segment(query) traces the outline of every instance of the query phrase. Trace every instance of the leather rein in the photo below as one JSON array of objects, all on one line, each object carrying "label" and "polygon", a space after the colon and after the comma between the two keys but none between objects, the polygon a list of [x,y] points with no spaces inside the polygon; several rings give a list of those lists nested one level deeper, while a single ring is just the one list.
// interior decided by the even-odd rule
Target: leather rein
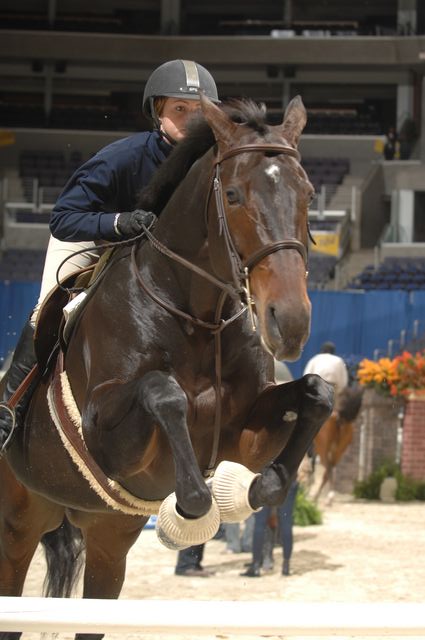
[{"label": "leather rein", "polygon": [[[164,255],[205,279],[221,290],[214,315],[214,322],[207,322],[179,309],[156,294],[144,281],[138,268],[136,259],[137,245],[133,245],[131,253],[131,263],[132,271],[144,292],[163,309],[195,325],[209,330],[214,334],[215,348],[215,386],[216,406],[212,448],[209,464],[203,475],[207,478],[213,473],[217,458],[221,426],[221,332],[244,313],[248,311],[253,331],[255,331],[254,303],[250,293],[249,276],[254,267],[266,257],[273,253],[283,249],[295,249],[301,256],[305,264],[307,277],[308,254],[305,244],[294,238],[271,243],[261,248],[243,261],[238,254],[228,227],[223,198],[223,191],[220,175],[220,167],[222,162],[241,153],[259,152],[288,155],[300,161],[300,156],[297,150],[285,144],[260,143],[243,145],[229,149],[214,160],[215,172],[206,202],[207,209],[212,190],[214,193],[220,232],[224,239],[231,267],[233,283],[223,282],[208,272],[177,254],[164,245],[144,226],[144,233],[151,246]],[[227,319],[221,317],[224,304],[227,296],[240,301],[241,309]]]}]

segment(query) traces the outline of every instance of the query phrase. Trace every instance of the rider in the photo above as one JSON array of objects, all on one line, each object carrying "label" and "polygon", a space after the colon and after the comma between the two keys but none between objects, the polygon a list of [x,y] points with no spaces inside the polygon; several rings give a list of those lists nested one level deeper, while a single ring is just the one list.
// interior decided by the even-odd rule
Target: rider
[{"label": "rider", "polygon": [[[154,70],[146,82],[143,97],[143,113],[153,122],[153,131],[140,133],[117,141],[105,147],[80,167],[71,177],[57,201],[51,215],[50,228],[52,235],[48,246],[38,302],[19,339],[11,365],[5,377],[5,384],[0,411],[0,454],[9,443],[12,430],[12,415],[5,405],[33,367],[36,361],[33,341],[34,329],[41,304],[56,284],[56,273],[59,266],[66,257],[81,249],[86,250],[66,262],[61,269],[60,275],[61,279],[99,259],[95,249],[95,241],[117,241],[131,238],[141,234],[143,225],[149,226],[154,218],[153,214],[136,208],[137,197],[141,189],[146,186],[155,171],[168,155],[175,144],[184,137],[187,120],[199,107],[199,92],[203,93],[214,102],[219,103],[216,85],[212,76],[204,67],[194,61],[173,60],[164,63]],[[18,406],[17,419],[23,413],[29,399],[28,392]]]}]

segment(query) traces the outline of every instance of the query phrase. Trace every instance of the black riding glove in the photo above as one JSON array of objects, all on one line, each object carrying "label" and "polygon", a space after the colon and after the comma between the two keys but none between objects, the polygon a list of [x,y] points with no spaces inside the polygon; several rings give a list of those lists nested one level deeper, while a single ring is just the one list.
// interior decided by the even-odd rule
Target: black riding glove
[{"label": "black riding glove", "polygon": [[115,229],[118,237],[124,239],[132,238],[141,234],[143,230],[143,226],[148,227],[157,219],[154,213],[141,210],[136,210],[131,212],[123,212],[118,215],[115,222]]}]

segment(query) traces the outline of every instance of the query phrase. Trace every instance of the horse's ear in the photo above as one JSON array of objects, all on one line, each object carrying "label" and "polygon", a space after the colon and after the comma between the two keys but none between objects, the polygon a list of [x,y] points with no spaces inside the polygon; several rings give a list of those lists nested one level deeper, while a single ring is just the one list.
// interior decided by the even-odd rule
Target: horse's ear
[{"label": "horse's ear", "polygon": [[203,114],[207,122],[210,126],[214,134],[214,136],[218,144],[228,146],[234,138],[238,129],[237,124],[231,120],[229,116],[220,108],[211,101],[211,100],[201,93],[200,98],[201,106]]},{"label": "horse's ear", "polygon": [[288,142],[295,147],[297,147],[300,136],[307,122],[307,113],[302,100],[300,96],[298,95],[291,100],[285,111],[283,122],[281,128],[283,135]]}]

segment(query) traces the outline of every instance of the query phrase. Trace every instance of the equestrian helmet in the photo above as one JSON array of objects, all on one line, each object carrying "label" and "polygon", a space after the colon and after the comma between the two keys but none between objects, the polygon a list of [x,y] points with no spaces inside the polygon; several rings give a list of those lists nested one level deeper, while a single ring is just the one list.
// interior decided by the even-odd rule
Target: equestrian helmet
[{"label": "equestrian helmet", "polygon": [[143,97],[143,113],[149,118],[156,121],[153,105],[154,99],[161,96],[188,99],[199,99],[199,94],[201,90],[209,99],[216,103],[219,102],[216,84],[211,74],[201,65],[193,61],[177,59],[164,63],[154,70],[148,79],[145,86]]}]

